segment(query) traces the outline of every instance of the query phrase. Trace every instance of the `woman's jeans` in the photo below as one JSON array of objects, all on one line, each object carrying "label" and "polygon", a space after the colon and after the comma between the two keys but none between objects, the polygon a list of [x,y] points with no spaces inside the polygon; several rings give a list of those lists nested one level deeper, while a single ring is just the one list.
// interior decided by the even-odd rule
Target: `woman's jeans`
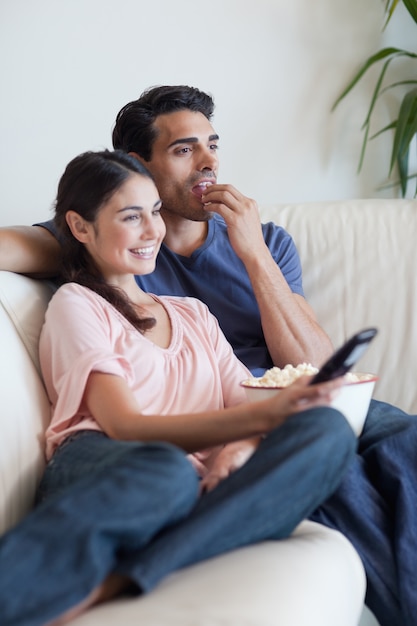
[{"label": "woman's jeans", "polygon": [[363,432],[358,442],[358,452],[334,495],[321,506],[310,518],[341,531],[353,544],[361,557],[367,574],[367,585],[366,602],[382,626],[416,626],[417,620],[417,416],[411,416],[392,406],[382,402],[372,401]]},{"label": "woman's jeans", "polygon": [[267,436],[247,463],[220,483],[213,491],[199,496],[198,477],[183,451],[171,445],[158,442],[146,444],[116,441],[99,432],[85,431],[70,438],[59,448],[48,465],[39,490],[39,504],[30,515],[0,540],[0,613],[2,626],[40,626],[79,603],[112,572],[126,575],[140,592],[148,591],[170,572],[235,548],[270,538],[287,537],[299,522],[311,514],[317,506],[333,493],[354,456],[356,441],[352,431],[342,415],[331,408],[319,408],[296,414]]}]

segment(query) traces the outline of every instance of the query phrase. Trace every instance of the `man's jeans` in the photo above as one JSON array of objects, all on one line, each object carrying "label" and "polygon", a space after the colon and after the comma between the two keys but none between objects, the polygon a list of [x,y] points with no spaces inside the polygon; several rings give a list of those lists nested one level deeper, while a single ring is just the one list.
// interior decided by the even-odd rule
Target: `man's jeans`
[{"label": "man's jeans", "polygon": [[358,453],[334,495],[312,515],[312,519],[339,530],[352,542],[362,559],[367,573],[367,586],[366,603],[375,614],[381,626],[416,626],[417,619],[417,417],[408,415],[395,407],[382,402],[372,401],[363,432],[359,440]]},{"label": "man's jeans", "polygon": [[84,431],[68,440],[60,447],[47,467],[39,492],[40,503],[24,521],[0,539],[0,613],[2,626],[40,626],[81,601],[111,572],[123,573],[131,579],[139,591],[146,592],[156,585],[164,576],[177,569],[235,548],[269,538],[287,537],[299,522],[308,515],[335,490],[354,456],[357,441],[346,421],[335,409],[319,408],[295,415],[265,438],[246,464],[223,481],[212,491],[199,497],[197,476],[185,454],[174,446],[158,442],[147,444],[113,441],[101,433]]}]

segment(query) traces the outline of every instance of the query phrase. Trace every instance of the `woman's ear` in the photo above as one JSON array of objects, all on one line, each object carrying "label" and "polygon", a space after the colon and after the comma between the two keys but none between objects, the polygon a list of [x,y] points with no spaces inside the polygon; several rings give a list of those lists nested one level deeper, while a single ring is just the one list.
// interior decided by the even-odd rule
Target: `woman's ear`
[{"label": "woman's ear", "polygon": [[88,243],[90,240],[90,232],[89,223],[84,220],[79,214],[71,210],[66,212],[66,221],[71,232],[74,237],[79,241],[83,243]]}]

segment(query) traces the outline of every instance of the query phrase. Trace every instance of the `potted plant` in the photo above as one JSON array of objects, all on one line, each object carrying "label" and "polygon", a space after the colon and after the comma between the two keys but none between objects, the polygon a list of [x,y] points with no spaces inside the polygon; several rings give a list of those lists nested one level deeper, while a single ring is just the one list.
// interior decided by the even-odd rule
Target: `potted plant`
[{"label": "potted plant", "polygon": [[[367,59],[336,101],[333,106],[332,110],[342,101],[369,69],[376,64],[383,62],[381,70],[375,86],[368,111],[362,129],[364,134],[359,161],[358,172],[361,170],[368,141],[389,130],[394,130],[388,178],[390,178],[396,165],[398,170],[399,179],[392,184],[400,187],[402,197],[407,193],[408,182],[412,179],[417,179],[417,173],[410,173],[410,144],[417,135],[417,78],[411,78],[407,80],[394,81],[388,85],[383,85],[389,65],[402,57],[407,57],[415,60],[417,65],[417,53],[399,48],[393,47],[387,47],[380,50]],[[397,118],[370,136],[370,128],[372,116],[377,100],[383,92],[410,84],[411,88],[403,95],[398,107]],[[385,9],[386,19],[383,29],[387,26],[400,0],[386,0]],[[403,3],[414,22],[417,26],[417,0],[403,0]],[[417,183],[413,195],[417,197]]]}]

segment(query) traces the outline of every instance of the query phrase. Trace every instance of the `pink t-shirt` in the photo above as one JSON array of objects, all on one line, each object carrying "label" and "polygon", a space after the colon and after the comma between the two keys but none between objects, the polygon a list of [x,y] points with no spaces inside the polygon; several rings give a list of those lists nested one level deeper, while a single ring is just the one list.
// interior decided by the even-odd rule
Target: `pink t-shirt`
[{"label": "pink t-shirt", "polygon": [[[139,411],[144,414],[176,414],[220,409],[246,402],[245,391],[238,383],[251,375],[246,367],[237,359],[219,327],[217,321],[202,302],[190,297],[152,296],[165,307],[171,321],[172,333],[170,345],[166,349],[159,347],[138,331],[107,301],[91,290],[74,283],[69,283],[61,287],[50,301],[40,339],[40,362],[45,383],[52,406],[52,419],[46,434],[46,455],[50,459],[56,447],[70,434],[81,429],[102,430],[83,404],[82,399],[89,374],[94,370],[123,377],[136,397]],[[208,455],[203,452],[193,456],[196,466]]]}]

